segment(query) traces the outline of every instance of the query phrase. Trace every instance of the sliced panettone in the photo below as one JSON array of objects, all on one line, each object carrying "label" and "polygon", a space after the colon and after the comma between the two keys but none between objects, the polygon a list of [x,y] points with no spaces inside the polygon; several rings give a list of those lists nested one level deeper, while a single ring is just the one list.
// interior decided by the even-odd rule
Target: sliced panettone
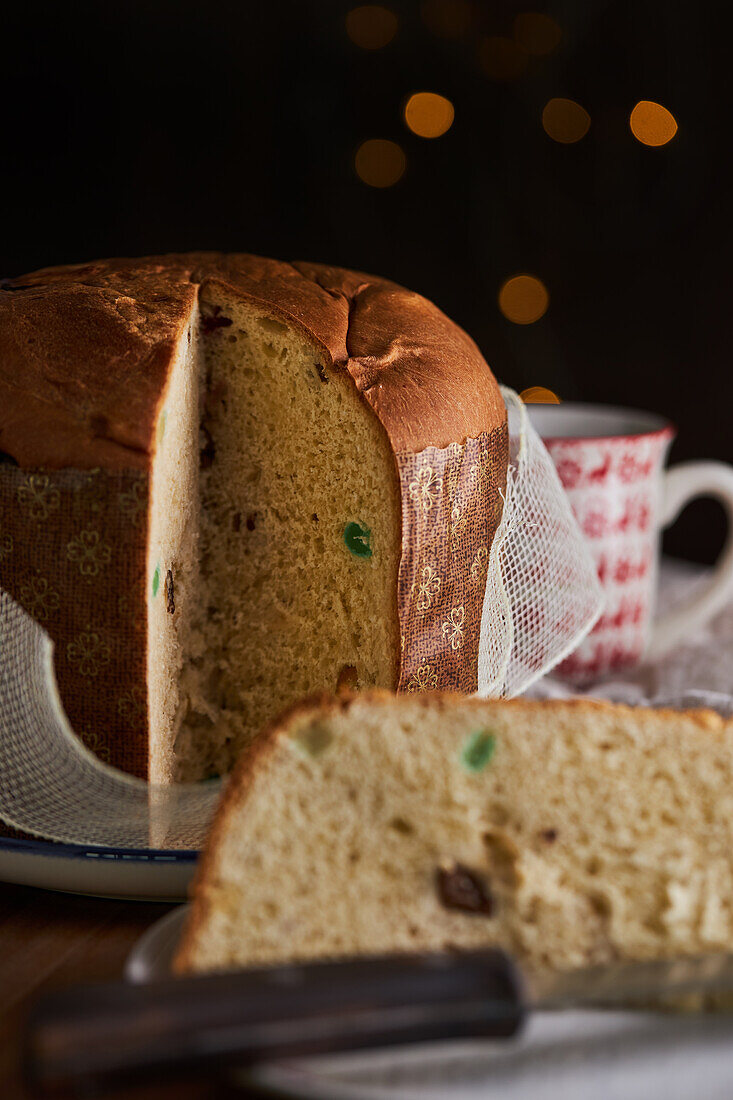
[{"label": "sliced panettone", "polygon": [[193,890],[191,911],[175,965],[180,973],[292,960],[410,950],[449,950],[499,944],[532,969],[565,969],[613,961],[733,949],[733,726],[711,712],[657,711],[583,701],[543,702],[466,700],[451,695],[414,698],[372,693],[297,706],[269,731],[234,772],[214,824]]},{"label": "sliced panettone", "polygon": [[[306,692],[372,687],[444,686],[467,692],[476,690],[480,623],[488,552],[500,519],[507,469],[507,414],[495,379],[473,341],[430,302],[385,280],[324,265],[282,262],[244,255],[198,253],[55,267],[0,284],[0,584],[52,635],[60,694],[74,729],[104,760],[156,782],[197,779],[225,772],[268,720]],[[418,590],[424,573],[430,577],[427,609]],[[411,618],[408,607],[413,590],[420,606]],[[441,628],[446,621],[455,634],[451,645]]]}]

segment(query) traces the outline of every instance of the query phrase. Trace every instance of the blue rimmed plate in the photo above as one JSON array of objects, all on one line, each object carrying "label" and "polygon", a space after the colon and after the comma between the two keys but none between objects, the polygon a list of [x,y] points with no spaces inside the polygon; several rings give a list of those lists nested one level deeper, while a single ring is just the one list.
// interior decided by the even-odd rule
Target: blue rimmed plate
[{"label": "blue rimmed plate", "polygon": [[65,844],[43,840],[0,837],[0,881],[64,892],[137,900],[179,901],[185,899],[198,855],[196,851],[183,850],[111,848]]}]

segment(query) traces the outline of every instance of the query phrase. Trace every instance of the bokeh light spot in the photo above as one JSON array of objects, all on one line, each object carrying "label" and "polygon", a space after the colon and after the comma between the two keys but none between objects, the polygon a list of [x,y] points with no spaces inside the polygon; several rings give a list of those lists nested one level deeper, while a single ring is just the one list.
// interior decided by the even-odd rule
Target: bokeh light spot
[{"label": "bokeh light spot", "polygon": [[422,17],[425,24],[431,32],[440,37],[451,39],[458,39],[465,35],[471,27],[472,19],[472,7],[469,0],[424,0],[422,7]]},{"label": "bokeh light spot", "polygon": [[570,144],[580,141],[590,129],[591,119],[587,111],[578,103],[570,99],[558,97],[549,100],[543,111],[542,118],[543,127],[549,137],[559,143]]},{"label": "bokeh light spot", "polygon": [[541,386],[532,386],[522,391],[519,396],[524,403],[561,404],[561,399],[551,390]]},{"label": "bokeh light spot", "polygon": [[629,121],[632,132],[639,142],[649,146],[661,146],[668,143],[676,134],[678,126],[674,116],[664,106],[652,101],[643,100],[638,102],[631,113]]},{"label": "bokeh light spot", "polygon": [[404,173],[406,166],[406,157],[401,147],[391,140],[379,139],[369,139],[361,144],[355,153],[354,166],[357,174],[364,183],[376,188],[387,188],[397,183]]},{"label": "bokeh light spot", "polygon": [[534,12],[519,13],[514,20],[514,38],[526,53],[538,56],[548,55],[556,49],[562,39],[562,30],[556,21],[548,15]]},{"label": "bokeh light spot", "polygon": [[506,319],[516,324],[525,325],[534,323],[543,316],[549,306],[549,296],[546,288],[540,279],[528,274],[519,274],[506,280],[500,290],[498,298],[499,308]]},{"label": "bokeh light spot", "polygon": [[447,132],[454,120],[454,107],[450,100],[439,94],[428,92],[419,92],[410,96],[405,106],[404,115],[407,126],[416,134],[425,138],[436,138]]},{"label": "bokeh light spot", "polygon": [[528,54],[513,41],[507,37],[497,36],[489,36],[482,39],[478,51],[479,61],[484,71],[491,79],[499,81],[510,81],[518,78],[524,73],[528,60]]},{"label": "bokeh light spot", "polygon": [[384,6],[368,4],[354,8],[346,14],[346,31],[348,36],[355,44],[364,49],[373,50],[382,48],[391,42],[395,36],[398,28],[398,19],[394,12]]}]

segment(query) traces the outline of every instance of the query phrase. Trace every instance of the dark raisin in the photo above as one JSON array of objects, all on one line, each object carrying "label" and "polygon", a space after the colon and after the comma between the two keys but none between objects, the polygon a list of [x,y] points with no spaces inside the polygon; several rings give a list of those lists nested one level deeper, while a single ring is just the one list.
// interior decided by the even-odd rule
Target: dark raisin
[{"label": "dark raisin", "polygon": [[249,513],[246,518],[246,526],[247,530],[251,532],[255,530],[256,526],[257,513]]},{"label": "dark raisin", "polygon": [[174,588],[173,575],[171,570],[169,569],[166,574],[165,583],[165,597],[166,609],[168,613],[173,614],[175,611]]},{"label": "dark raisin", "polygon": [[221,379],[215,381],[209,379],[206,392],[205,401],[205,406],[206,412],[210,414],[216,412],[217,406],[221,406],[226,410],[226,398],[228,390],[226,382]]},{"label": "dark raisin", "polygon": [[320,379],[322,382],[327,383],[328,379],[326,374],[325,369],[321,363],[318,360],[315,365]]},{"label": "dark raisin", "polygon": [[553,843],[557,838],[558,834],[556,828],[547,828],[549,829],[542,830],[540,834],[542,839],[548,843]]},{"label": "dark raisin", "polygon": [[214,462],[215,454],[215,446],[211,434],[206,427],[202,427],[201,431],[205,439],[205,443],[200,452],[200,468],[205,469],[210,468]]},{"label": "dark raisin", "polygon": [[319,518],[317,514],[313,512],[312,516],[312,520],[317,523],[319,522]]},{"label": "dark raisin", "polygon": [[338,693],[357,690],[358,685],[357,670],[355,666],[349,665],[344,665],[339,672],[337,682],[336,689]]},{"label": "dark raisin", "polygon": [[212,308],[211,312],[202,313],[201,322],[202,331],[206,336],[221,328],[228,327],[233,323],[232,319],[221,314],[221,307],[217,305]]},{"label": "dark raisin", "polygon": [[239,532],[241,528],[241,513],[238,512],[233,515],[232,520],[232,530],[235,532]]},{"label": "dark raisin", "polygon": [[446,908],[489,915],[493,912],[493,901],[487,886],[480,876],[460,863],[453,863],[446,867],[438,868],[436,875],[437,888],[441,902]]}]

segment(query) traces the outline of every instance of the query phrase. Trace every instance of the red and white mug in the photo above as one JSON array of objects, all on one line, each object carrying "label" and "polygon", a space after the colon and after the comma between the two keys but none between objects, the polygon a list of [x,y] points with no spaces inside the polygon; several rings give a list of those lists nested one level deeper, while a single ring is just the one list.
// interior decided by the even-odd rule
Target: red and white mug
[{"label": "red and white mug", "polygon": [[[654,659],[684,639],[717,612],[733,595],[733,466],[711,461],[687,462],[664,470],[669,447],[676,433],[671,423],[658,415],[622,408],[564,402],[558,405],[528,405],[527,413],[550,453],[594,559],[606,600],[604,611],[589,636],[556,670],[563,677],[579,683],[638,664],[642,657]],[[661,617],[654,616],[662,530],[672,524],[687,503],[700,496],[716,497],[725,507],[729,524],[729,539],[708,584],[692,598]]]}]

